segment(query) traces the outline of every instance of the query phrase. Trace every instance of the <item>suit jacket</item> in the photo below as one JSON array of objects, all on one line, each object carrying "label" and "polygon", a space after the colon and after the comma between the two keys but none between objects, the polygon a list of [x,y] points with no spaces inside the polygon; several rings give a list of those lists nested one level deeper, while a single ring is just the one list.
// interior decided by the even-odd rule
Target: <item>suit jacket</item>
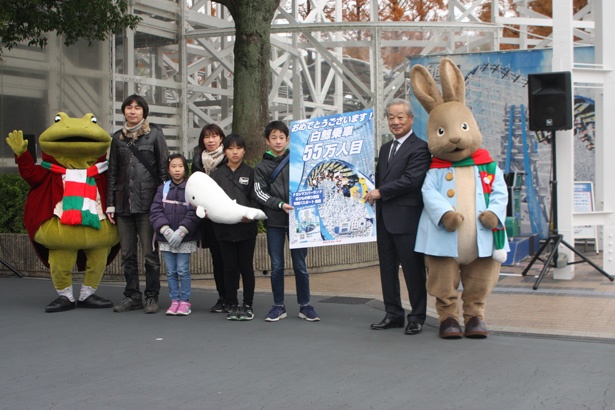
[{"label": "suit jacket", "polygon": [[381,196],[377,204],[378,223],[383,223],[388,232],[395,234],[409,234],[416,233],[419,219],[423,204],[421,188],[432,159],[427,144],[413,132],[398,149],[390,164],[388,160],[393,141],[386,142],[381,148],[376,169],[376,187],[379,191]]}]

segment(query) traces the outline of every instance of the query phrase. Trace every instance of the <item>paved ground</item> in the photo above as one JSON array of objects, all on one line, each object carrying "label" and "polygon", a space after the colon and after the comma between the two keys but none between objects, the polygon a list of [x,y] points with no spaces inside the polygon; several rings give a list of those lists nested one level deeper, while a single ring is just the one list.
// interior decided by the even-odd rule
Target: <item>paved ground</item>
[{"label": "paved ground", "polygon": [[[397,409],[615,409],[615,337],[614,314],[615,285],[592,269],[578,268],[574,281],[553,281],[550,274],[537,291],[530,289],[536,278],[516,276],[521,268],[504,268],[500,283],[490,299],[487,322],[493,332],[487,340],[439,340],[433,310],[422,335],[404,336],[401,329],[373,332],[368,325],[384,317],[376,268],[312,275],[313,303],[323,320],[315,324],[299,320],[293,294],[287,297],[289,317],[276,324],[262,321],[271,302],[267,277],[258,279],[255,307],[257,318],[251,322],[231,322],[207,310],[215,301],[211,280],[196,280],[191,317],[167,317],[162,314],[146,315],[139,311],[120,314],[107,310],[79,310],[45,315],[44,306],[55,297],[51,282],[39,279],[0,278],[1,305],[0,409]],[[104,283],[98,294],[119,301],[122,284]],[[288,294],[293,292],[293,279],[287,278]],[[167,292],[161,298],[162,305],[168,304]]]},{"label": "paved ground", "polygon": [[[615,284],[586,263],[575,264],[575,279],[568,281],[554,280],[550,270],[535,291],[533,287],[543,265],[541,261],[536,262],[525,277],[520,275],[530,260],[526,260],[515,266],[502,266],[499,283],[487,302],[486,323],[492,331],[527,334],[554,335],[562,337],[604,338],[615,341]],[[313,292],[324,295],[334,295],[354,296],[380,299],[381,295],[378,268],[372,267],[361,269],[317,275],[313,275],[312,286]],[[600,266],[602,265],[602,255],[588,252],[584,255]],[[434,299],[429,297],[428,312],[431,316],[436,317]],[[270,289],[267,279],[262,278],[258,286],[265,290]],[[287,283],[292,287],[292,283],[287,277]]]}]

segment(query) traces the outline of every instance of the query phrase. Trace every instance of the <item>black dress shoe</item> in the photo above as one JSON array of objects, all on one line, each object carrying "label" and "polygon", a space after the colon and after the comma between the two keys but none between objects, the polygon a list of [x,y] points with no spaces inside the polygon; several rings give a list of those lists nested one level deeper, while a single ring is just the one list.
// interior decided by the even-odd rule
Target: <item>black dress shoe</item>
[{"label": "black dress shoe", "polygon": [[405,329],[404,333],[407,335],[412,335],[419,334],[422,330],[423,325],[420,323],[414,321],[410,321]]},{"label": "black dress shoe", "polygon": [[60,296],[45,307],[45,312],[50,313],[60,312],[75,309],[75,302],[71,302],[66,296]]},{"label": "black dress shoe", "polygon": [[382,322],[371,324],[370,327],[371,329],[376,330],[381,330],[393,328],[401,328],[405,325],[403,320],[397,320],[397,321],[386,318],[381,321]]},{"label": "black dress shoe", "polygon": [[77,308],[89,308],[93,309],[106,308],[110,308],[113,306],[113,302],[96,295],[97,294],[93,294],[89,296],[89,297],[82,301],[77,301]]}]

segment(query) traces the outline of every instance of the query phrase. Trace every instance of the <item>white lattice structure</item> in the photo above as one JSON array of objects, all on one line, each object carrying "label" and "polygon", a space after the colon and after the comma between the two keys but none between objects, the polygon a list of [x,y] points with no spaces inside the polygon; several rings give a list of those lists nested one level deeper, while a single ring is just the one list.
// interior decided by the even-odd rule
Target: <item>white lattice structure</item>
[{"label": "white lattice structure", "polygon": [[[272,40],[270,108],[272,118],[292,120],[369,107],[380,112],[392,96],[408,96],[407,63],[404,58],[395,66],[384,66],[385,54],[403,52],[416,55],[447,54],[499,50],[501,46],[554,48],[553,70],[572,70],[575,83],[603,89],[603,99],[597,107],[596,135],[604,135],[604,112],[615,112],[615,85],[613,79],[615,34],[608,24],[615,16],[615,6],[607,0],[590,0],[587,7],[572,16],[572,0],[554,0],[554,19],[537,14],[528,8],[529,0],[508,0],[517,7],[518,16],[504,15],[497,0],[449,0],[447,13],[437,22],[395,22],[378,20],[378,0],[369,1],[368,20],[357,22],[342,22],[343,0],[282,0],[272,24]],[[151,120],[163,126],[172,150],[188,154],[195,143],[199,130],[205,123],[216,122],[229,132],[233,114],[233,44],[234,26],[227,9],[209,0],[132,0],[129,11],[144,18],[138,29],[118,36],[109,44],[81,45],[65,48],[59,39],[52,38],[46,50],[19,47],[4,54],[0,67],[1,128],[5,131],[17,128],[37,135],[45,129],[57,111],[65,111],[72,115],[94,112],[109,130],[117,129],[124,121],[119,109],[123,98],[134,92],[145,94],[150,104]],[[572,60],[573,43],[595,45],[597,57],[596,65],[577,67]],[[615,270],[610,244],[615,233],[615,225],[610,212],[604,212],[599,222],[605,226],[605,269]],[[606,211],[615,207],[615,193],[609,194],[602,176],[608,172],[597,172],[596,190],[599,202]],[[572,223],[572,204],[560,199],[560,226],[564,234],[570,235]],[[546,39],[528,35],[530,27],[554,26],[553,35]],[[490,2],[495,17],[487,24],[476,17],[482,5]],[[12,158],[5,144],[1,144],[1,167],[13,167]],[[557,154],[572,164],[572,148],[560,143]],[[598,137],[596,152],[613,152],[610,141]],[[388,127],[378,115],[376,141],[378,146]],[[511,27],[520,32],[519,38],[503,38],[504,27]],[[325,5],[333,6],[333,22],[324,12]],[[560,189],[560,196],[572,198],[571,188]],[[309,1],[310,13],[302,16],[299,9]],[[597,171],[611,166],[599,157]],[[349,54],[362,54],[362,59],[350,58]]]},{"label": "white lattice structure", "polygon": [[[232,120],[234,26],[229,13],[223,6],[209,0],[177,2],[173,0],[136,0],[131,3],[131,12],[144,18],[138,29],[117,37],[108,50],[100,43],[93,50],[82,46],[65,48],[57,38],[43,51],[25,47],[6,53],[0,67],[2,94],[37,98],[48,107],[41,129],[57,110],[65,110],[78,115],[87,110],[95,112],[111,130],[124,121],[118,107],[124,97],[133,92],[144,94],[152,104],[152,120],[162,125],[174,148],[187,153],[203,123],[216,122],[228,131]],[[548,25],[552,20],[531,14],[524,6],[527,1],[517,1],[517,7],[525,17],[496,19],[490,23],[482,23],[475,15],[485,0],[472,2],[450,1],[448,13],[438,22],[402,22],[378,21],[379,2],[374,0],[369,3],[369,21],[342,22],[343,0],[282,0],[272,24],[272,84],[270,96],[271,115],[286,120],[311,117],[374,106],[379,107],[394,95],[408,96],[407,65],[404,58],[396,67],[384,67],[382,56],[400,49],[407,54],[448,54],[477,51],[497,50],[500,44],[515,44],[520,47],[551,47],[551,39],[529,40],[523,25]],[[579,28],[575,33],[580,42],[593,43],[593,24],[584,20],[591,15],[591,2],[586,11],[576,16]],[[522,24],[520,39],[513,40],[502,38],[504,24]],[[299,9],[309,1],[310,13],[302,16]],[[348,57],[352,52],[366,56],[365,61]],[[379,135],[387,132],[386,125],[378,122]],[[334,14],[325,15],[324,6],[333,6]],[[492,7],[499,7],[498,2],[493,0]]]}]

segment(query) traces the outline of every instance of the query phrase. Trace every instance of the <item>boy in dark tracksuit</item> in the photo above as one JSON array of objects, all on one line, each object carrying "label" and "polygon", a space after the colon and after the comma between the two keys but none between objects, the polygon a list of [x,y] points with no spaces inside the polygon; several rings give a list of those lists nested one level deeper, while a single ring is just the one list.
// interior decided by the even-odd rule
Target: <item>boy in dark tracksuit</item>
[{"label": "boy in dark tracksuit", "polygon": [[[230,320],[252,320],[254,316],[252,305],[254,296],[255,281],[253,261],[257,232],[257,222],[244,217],[240,223],[232,224],[213,223],[214,230],[223,260],[226,301],[229,307],[229,311],[226,318]],[[243,162],[246,144],[244,138],[237,134],[230,134],[223,140],[224,153],[228,161],[211,173],[211,177],[225,192],[232,199],[236,200],[237,204],[252,207],[258,206],[253,202],[254,169]],[[237,291],[240,273],[242,278],[244,298],[243,305],[239,307]]]},{"label": "boy in dark tracksuit", "polygon": [[[265,318],[266,321],[274,322],[287,317],[284,301],[284,251],[285,241],[288,234],[289,218],[288,214],[293,208],[289,203],[289,175],[288,156],[289,128],[281,121],[273,121],[266,126],[265,133],[266,142],[270,149],[263,156],[262,160],[255,167],[254,198],[263,207],[268,219],[266,221],[268,250],[271,261],[271,281],[274,304]],[[300,306],[299,317],[311,321],[321,320],[310,303],[309,277],[306,266],[307,248],[301,249],[291,249],[291,254],[297,293],[297,300]]]}]

